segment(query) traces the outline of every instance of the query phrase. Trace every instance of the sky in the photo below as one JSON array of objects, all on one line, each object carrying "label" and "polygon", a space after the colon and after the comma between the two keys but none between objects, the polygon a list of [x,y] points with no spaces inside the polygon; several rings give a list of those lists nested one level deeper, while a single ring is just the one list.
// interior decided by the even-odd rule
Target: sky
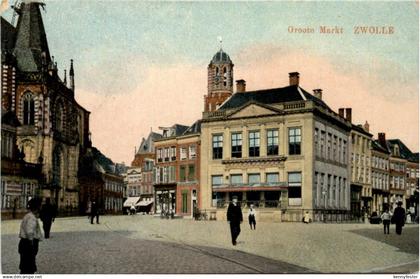
[{"label": "sky", "polygon": [[[190,125],[202,116],[204,101],[203,97],[207,92],[207,67],[214,54],[222,47],[234,63],[234,79],[244,79],[247,83],[247,90],[254,90],[288,86],[288,72],[300,72],[300,86],[309,92],[316,88],[323,88],[323,99],[336,113],[340,107],[352,107],[354,124],[370,123],[370,132],[377,138],[377,132],[385,132],[388,139],[399,138],[414,152],[419,151],[419,1],[392,2],[366,1],[303,1],[179,2],[175,1],[153,2],[145,1],[45,0],[46,5],[43,16],[50,52],[57,60],[60,75],[69,68],[70,59],[74,59],[76,100],[91,112],[90,123],[93,144],[115,162],[131,164],[135,150],[151,130],[158,132],[160,126],[170,126],[175,123]],[[360,26],[393,29],[392,34],[355,34]],[[320,34],[320,25],[343,31],[337,34]],[[12,18],[10,9],[3,14],[8,21]],[[310,28],[314,33],[290,32]],[[217,39],[222,36],[222,43]]]}]

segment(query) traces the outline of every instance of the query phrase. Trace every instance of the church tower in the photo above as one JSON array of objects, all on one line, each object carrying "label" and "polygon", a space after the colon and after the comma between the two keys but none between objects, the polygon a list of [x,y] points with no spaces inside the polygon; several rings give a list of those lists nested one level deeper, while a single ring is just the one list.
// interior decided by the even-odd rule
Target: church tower
[{"label": "church tower", "polygon": [[228,54],[226,53],[221,48],[213,57],[208,66],[208,94],[204,97],[205,101],[204,112],[210,112],[215,111],[221,104],[233,94],[233,64]]}]

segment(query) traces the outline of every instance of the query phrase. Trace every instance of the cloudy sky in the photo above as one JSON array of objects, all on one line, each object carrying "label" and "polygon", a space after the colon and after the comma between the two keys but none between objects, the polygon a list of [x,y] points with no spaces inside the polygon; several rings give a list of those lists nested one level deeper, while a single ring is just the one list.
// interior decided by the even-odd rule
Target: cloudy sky
[{"label": "cloudy sky", "polygon": [[[288,86],[288,72],[298,71],[301,75],[301,86],[310,92],[315,88],[323,88],[323,99],[336,111],[341,107],[353,107],[353,123],[362,124],[367,120],[376,139],[378,132],[385,132],[388,138],[400,138],[413,151],[418,151],[419,115],[418,77],[419,73],[418,1],[398,2],[357,1],[341,2],[322,1],[302,2],[295,1],[253,2],[167,2],[70,0],[62,1],[47,1],[43,14],[50,50],[58,63],[60,76],[69,65],[69,59],[75,59],[76,100],[91,112],[90,120],[93,144],[114,161],[130,164],[134,157],[134,150],[151,129],[158,131],[158,126],[167,126],[177,123],[189,125],[202,116],[203,97],[207,92],[207,65],[220,47],[218,36],[223,38],[222,46],[234,63],[234,79],[246,79],[248,90]],[[377,27],[394,30],[392,34],[355,34],[355,29],[360,26]],[[336,27],[343,32],[339,34],[320,34],[320,26]],[[296,33],[289,30],[312,28],[314,33]],[[12,19],[9,10],[4,17]]]}]

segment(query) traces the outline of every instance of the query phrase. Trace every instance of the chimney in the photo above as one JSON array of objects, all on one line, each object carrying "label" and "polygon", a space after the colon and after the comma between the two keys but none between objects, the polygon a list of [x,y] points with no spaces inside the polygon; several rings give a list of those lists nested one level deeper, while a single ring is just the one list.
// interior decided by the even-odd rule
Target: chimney
[{"label": "chimney", "polygon": [[364,126],[363,124],[363,129],[367,132],[369,132],[370,125],[369,124],[366,120]]},{"label": "chimney", "polygon": [[242,79],[238,80],[236,80],[236,89],[237,93],[244,92],[246,91],[246,81]]},{"label": "chimney", "polygon": [[381,146],[385,148],[386,148],[386,137],[385,133],[378,133],[378,140]]},{"label": "chimney", "polygon": [[289,74],[289,84],[290,86],[297,85],[298,87],[299,83],[299,73],[297,72],[292,72],[290,73]]},{"label": "chimney", "polygon": [[346,117],[345,115],[346,120],[349,120],[347,121],[352,122],[352,108],[347,108],[345,109],[346,113]]},{"label": "chimney", "polygon": [[322,100],[322,89],[313,89],[314,95],[315,97],[321,100]]},{"label": "chimney", "polygon": [[344,115],[344,108],[339,108],[339,109],[338,113],[340,117],[345,118]]}]

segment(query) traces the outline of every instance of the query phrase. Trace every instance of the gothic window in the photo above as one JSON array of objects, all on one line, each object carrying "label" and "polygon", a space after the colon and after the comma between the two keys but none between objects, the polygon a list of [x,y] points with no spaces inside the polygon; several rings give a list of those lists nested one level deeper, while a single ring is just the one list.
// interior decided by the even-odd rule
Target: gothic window
[{"label": "gothic window", "polygon": [[26,93],[23,98],[23,124],[26,125],[34,125],[35,111],[35,104],[34,99],[31,93]]},{"label": "gothic window", "polygon": [[227,84],[227,70],[225,66],[223,69],[223,83],[225,87]]},{"label": "gothic window", "polygon": [[53,185],[56,186],[62,186],[63,172],[63,156],[61,148],[57,147],[56,147],[53,153]]},{"label": "gothic window", "polygon": [[55,128],[56,130],[62,132],[64,131],[65,115],[64,106],[62,103],[58,103],[56,106],[55,115],[56,113]]}]

